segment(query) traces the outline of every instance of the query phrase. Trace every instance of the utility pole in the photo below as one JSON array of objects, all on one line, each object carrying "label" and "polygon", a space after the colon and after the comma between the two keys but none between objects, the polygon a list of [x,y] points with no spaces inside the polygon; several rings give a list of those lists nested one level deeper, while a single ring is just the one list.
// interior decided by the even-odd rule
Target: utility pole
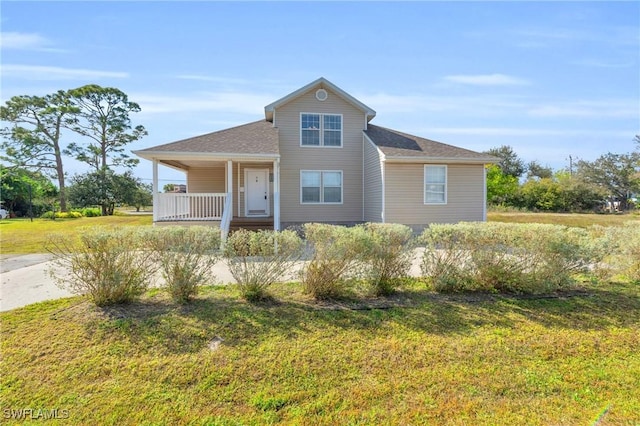
[{"label": "utility pole", "polygon": [[569,168],[570,176],[573,176],[573,160],[571,155],[569,155]]},{"label": "utility pole", "polygon": [[33,215],[32,196],[32,188],[31,184],[28,185],[29,191],[29,211],[30,221],[33,222]]}]

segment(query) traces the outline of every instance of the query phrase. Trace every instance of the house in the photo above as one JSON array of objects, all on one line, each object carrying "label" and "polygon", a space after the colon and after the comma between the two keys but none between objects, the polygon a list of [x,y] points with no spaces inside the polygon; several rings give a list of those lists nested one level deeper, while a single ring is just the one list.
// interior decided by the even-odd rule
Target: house
[{"label": "house", "polygon": [[[224,130],[135,151],[136,155],[153,162],[154,223],[218,222],[225,233],[232,221],[236,225],[261,223],[278,230],[293,225],[309,222],[352,224],[369,221],[402,223],[418,230],[429,224],[464,221],[481,221],[486,219],[486,195],[485,164],[497,162],[494,157],[371,124],[376,112],[323,77],[266,106],[264,119]],[[187,194],[157,192],[159,164],[186,172]]]}]

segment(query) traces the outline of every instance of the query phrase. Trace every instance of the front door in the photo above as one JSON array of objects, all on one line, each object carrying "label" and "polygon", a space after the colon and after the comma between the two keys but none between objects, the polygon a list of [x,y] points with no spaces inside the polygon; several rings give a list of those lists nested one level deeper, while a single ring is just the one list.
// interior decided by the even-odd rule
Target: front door
[{"label": "front door", "polygon": [[269,216],[269,187],[268,185],[269,169],[247,169],[245,172],[245,212],[246,216]]}]

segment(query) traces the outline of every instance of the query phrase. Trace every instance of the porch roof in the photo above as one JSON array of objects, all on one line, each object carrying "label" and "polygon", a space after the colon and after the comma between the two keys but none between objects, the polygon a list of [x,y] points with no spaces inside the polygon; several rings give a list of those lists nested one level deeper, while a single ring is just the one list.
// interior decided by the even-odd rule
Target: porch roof
[{"label": "porch roof", "polygon": [[202,159],[224,157],[252,157],[275,158],[279,157],[278,129],[273,127],[272,123],[261,120],[239,126],[169,143],[132,152],[141,157],[149,160],[188,157],[196,157]]},{"label": "porch roof", "polygon": [[484,154],[416,136],[390,129],[370,124],[364,132],[368,139],[375,144],[385,157],[386,160],[393,161],[438,161],[455,162],[486,163],[497,163],[499,159],[490,155]]}]

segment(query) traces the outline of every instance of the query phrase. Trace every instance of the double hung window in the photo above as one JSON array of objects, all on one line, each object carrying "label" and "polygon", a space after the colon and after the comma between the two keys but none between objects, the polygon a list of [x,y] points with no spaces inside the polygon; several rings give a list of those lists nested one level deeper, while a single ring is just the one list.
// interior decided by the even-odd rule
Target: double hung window
[{"label": "double hung window", "polygon": [[424,204],[447,204],[447,165],[424,165]]},{"label": "double hung window", "polygon": [[301,138],[300,142],[301,146],[315,146],[338,147],[342,147],[342,116],[334,114],[325,114],[301,113]]},{"label": "double hung window", "polygon": [[322,204],[338,204],[342,203],[342,171],[301,171],[301,203],[305,204],[309,203]]}]

